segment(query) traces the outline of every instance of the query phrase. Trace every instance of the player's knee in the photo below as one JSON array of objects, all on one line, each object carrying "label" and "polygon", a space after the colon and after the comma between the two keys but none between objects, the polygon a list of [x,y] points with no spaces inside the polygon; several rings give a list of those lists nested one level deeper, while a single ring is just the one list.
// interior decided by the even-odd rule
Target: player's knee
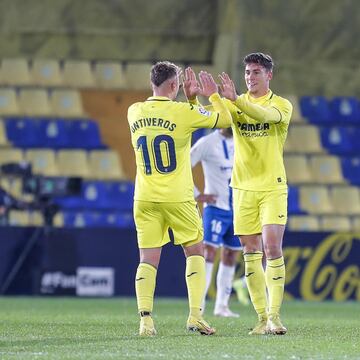
[{"label": "player's knee", "polygon": [[272,243],[270,244],[266,244],[264,245],[264,249],[266,256],[266,258],[271,259],[277,258],[281,256],[282,256],[282,250],[280,244],[276,243]]},{"label": "player's knee", "polygon": [[233,266],[236,264],[239,252],[238,251],[226,248],[223,248],[222,255],[222,261],[224,265],[229,266]]},{"label": "player's knee", "polygon": [[215,247],[207,245],[205,245],[205,250],[204,252],[205,256],[205,260],[208,262],[214,262],[216,254],[217,249]]}]

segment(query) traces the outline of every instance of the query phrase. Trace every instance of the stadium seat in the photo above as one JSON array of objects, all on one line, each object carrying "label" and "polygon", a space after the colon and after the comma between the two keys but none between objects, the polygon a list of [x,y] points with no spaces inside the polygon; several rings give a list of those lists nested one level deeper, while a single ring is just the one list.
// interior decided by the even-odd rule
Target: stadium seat
[{"label": "stadium seat", "polygon": [[294,184],[309,183],[313,182],[313,180],[308,161],[306,155],[302,155],[287,155],[284,157],[284,161],[288,182]]},{"label": "stadium seat", "polygon": [[20,178],[16,178],[10,177],[1,176],[0,179],[0,185],[2,188],[13,196],[17,198],[21,198],[22,196],[22,182]]},{"label": "stadium seat", "polygon": [[101,88],[109,88],[120,89],[125,87],[125,75],[123,67],[120,63],[110,62],[97,62],[95,66],[95,73],[94,71],[97,86]]},{"label": "stadium seat", "polygon": [[48,95],[47,90],[41,89],[22,89],[19,94],[18,99],[19,109],[22,114],[32,116],[47,116],[51,114],[51,108],[48,99]]},{"label": "stadium seat", "polygon": [[30,71],[31,76],[31,80],[34,85],[45,86],[60,86],[63,84],[62,75],[60,70],[60,66],[58,60],[46,59],[34,59]]},{"label": "stadium seat", "polygon": [[76,120],[74,121],[68,121],[67,128],[67,132],[69,143],[69,147],[73,148],[94,149],[105,149],[106,147],[101,140],[101,136],[99,126],[97,122],[92,120]]},{"label": "stadium seat", "polygon": [[354,139],[355,135],[355,129],[346,127],[329,127],[331,128],[326,127],[321,129],[321,139],[322,143],[327,150],[331,153],[336,154],[350,154],[354,153],[356,148]]},{"label": "stadium seat", "polygon": [[151,63],[128,63],[125,69],[126,80],[126,84],[127,88],[132,89],[150,89],[150,80],[149,76],[152,65]]},{"label": "stadium seat", "polygon": [[346,215],[360,215],[360,191],[358,187],[352,186],[333,186],[330,190],[330,198],[335,210],[337,214]]},{"label": "stadium seat", "polygon": [[313,155],[310,159],[310,166],[312,175],[315,182],[323,184],[341,184],[345,183],[344,176],[343,178],[340,160],[336,156],[328,155]]},{"label": "stadium seat", "polygon": [[351,231],[352,226],[350,218],[347,216],[322,216],[320,220],[320,226],[322,231],[334,231],[332,232],[345,231],[343,232]]},{"label": "stadium seat", "polygon": [[347,122],[350,123],[356,123],[360,125],[360,112],[358,100],[354,97],[335,97],[330,101],[330,105],[332,120],[342,124]]},{"label": "stadium seat", "polygon": [[9,141],[8,141],[6,129],[5,123],[3,119],[0,119],[0,147],[6,147],[10,145]]},{"label": "stadium seat", "polygon": [[324,153],[324,150],[321,144],[320,136],[318,128],[314,126],[310,125],[298,125],[294,126],[290,126],[289,131],[291,139],[292,144],[295,151],[301,153]]},{"label": "stadium seat", "polygon": [[0,115],[15,115],[19,114],[19,109],[17,99],[16,91],[13,89],[0,88]]},{"label": "stadium seat", "polygon": [[32,166],[32,170],[34,174],[49,176],[58,176],[59,174],[57,169],[56,160],[56,156],[54,151],[50,149],[46,149],[42,150],[27,150],[25,153],[25,160],[31,162]]},{"label": "stadium seat", "polygon": [[306,215],[293,215],[289,217],[288,225],[288,229],[292,231],[318,231],[320,230],[320,226],[318,218],[316,216]]},{"label": "stadium seat", "polygon": [[129,181],[118,181],[114,182],[105,182],[106,196],[106,206],[112,209],[131,211],[133,207],[134,189],[134,183]]},{"label": "stadium seat", "polygon": [[301,209],[305,210],[310,214],[329,214],[333,213],[332,205],[330,201],[329,192],[326,186],[317,185],[319,186],[304,186],[300,187],[300,205]]},{"label": "stadium seat", "polygon": [[112,150],[94,150],[89,153],[89,159],[90,171],[91,177],[95,179],[112,180],[116,180],[121,179],[125,177],[122,168],[118,154]]},{"label": "stadium seat", "polygon": [[65,120],[40,120],[39,123],[38,147],[47,148],[59,149],[69,147],[69,141],[67,129],[66,122]]},{"label": "stadium seat", "polygon": [[29,211],[28,213],[29,225],[32,226],[44,226],[44,218],[43,214],[39,211]]},{"label": "stadium seat", "polygon": [[8,163],[18,163],[22,161],[24,161],[23,153],[21,149],[12,148],[8,148],[6,149],[0,149],[0,165],[2,165]]},{"label": "stadium seat", "polygon": [[52,111],[55,116],[64,117],[64,118],[69,117],[77,118],[78,117],[83,117],[84,115],[81,98],[79,93],[75,90],[53,90],[50,97],[51,107],[52,105]]},{"label": "stadium seat", "polygon": [[297,187],[295,186],[288,186],[288,213],[291,214],[301,214],[305,212],[303,211],[302,211],[300,207],[299,196],[299,191]]},{"label": "stadium seat", "polygon": [[360,216],[355,216],[357,217],[353,217],[352,222],[352,231],[356,232],[360,232]]},{"label": "stadium seat", "polygon": [[331,115],[329,106],[328,102],[326,98],[322,96],[303,96],[300,100],[300,107],[302,116],[306,118],[312,123],[329,123],[331,120]]},{"label": "stadium seat", "polygon": [[7,137],[12,144],[17,147],[27,148],[34,147],[38,146],[39,140],[39,122],[30,118],[8,117],[5,122],[6,130]]},{"label": "stadium seat", "polygon": [[57,162],[59,174],[64,176],[68,176],[85,177],[83,178],[89,177],[89,167],[87,153],[82,150],[59,150],[57,156]]},{"label": "stadium seat", "polygon": [[27,60],[22,58],[14,58],[12,59],[8,58],[4,58],[1,63],[0,74],[0,83],[6,85],[27,85],[31,83],[31,80]]},{"label": "stadium seat", "polygon": [[341,159],[342,171],[345,178],[353,184],[356,185],[360,185],[360,157],[347,157]]},{"label": "stadium seat", "polygon": [[66,60],[64,65],[63,72],[63,79],[64,85],[71,87],[78,88],[94,87],[95,82],[90,63],[88,61]]},{"label": "stadium seat", "polygon": [[59,228],[64,227],[64,214],[60,211],[56,213],[53,219],[53,226]]},{"label": "stadium seat", "polygon": [[299,98],[297,96],[293,95],[288,95],[283,97],[290,101],[293,107],[292,117],[291,118],[291,122],[300,123],[306,122],[305,121],[301,113],[299,102]]},{"label": "stadium seat", "polygon": [[27,211],[17,210],[12,210],[9,212],[9,216],[8,221],[10,226],[30,226],[30,223],[29,214]]}]

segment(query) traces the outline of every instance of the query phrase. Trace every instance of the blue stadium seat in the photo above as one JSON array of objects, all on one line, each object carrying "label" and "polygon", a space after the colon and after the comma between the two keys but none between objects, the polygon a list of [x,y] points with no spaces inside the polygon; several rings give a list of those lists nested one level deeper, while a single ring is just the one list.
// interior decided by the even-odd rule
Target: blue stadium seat
[{"label": "blue stadium seat", "polygon": [[297,187],[295,186],[289,186],[288,189],[288,211],[289,215],[298,214],[305,214],[306,212],[302,210],[301,210],[300,206],[299,195],[299,191]]},{"label": "blue stadium seat", "polygon": [[331,128],[326,127],[321,129],[320,132],[322,145],[333,154],[351,154],[356,151],[356,146],[353,141],[355,128],[337,127],[329,127]]},{"label": "blue stadium seat", "polygon": [[69,141],[67,133],[66,124],[66,120],[39,120],[39,130],[38,147],[58,149],[64,148],[68,147]]},{"label": "blue stadium seat", "polygon": [[359,124],[360,126],[360,112],[358,100],[354,97],[334,97],[330,102],[330,108],[332,116],[333,121],[339,123],[343,123],[345,122]]},{"label": "blue stadium seat", "polygon": [[91,120],[77,120],[71,121],[67,120],[67,128],[69,139],[69,146],[72,148],[97,149],[103,149],[107,148],[102,142],[98,122]]},{"label": "blue stadium seat", "polygon": [[39,141],[39,125],[37,121],[31,118],[23,117],[8,117],[5,121],[6,135],[8,140],[14,145],[18,147],[25,148],[29,148],[36,147]]},{"label": "blue stadium seat", "polygon": [[116,182],[109,182],[105,183],[106,189],[107,203],[110,208],[121,210],[132,210],[133,206],[134,188],[134,183],[127,181],[120,181]]},{"label": "blue stadium seat", "polygon": [[332,119],[330,111],[328,102],[325,97],[321,96],[303,96],[300,100],[300,107],[302,116],[308,119],[312,123],[329,123]]},{"label": "blue stadium seat", "polygon": [[342,171],[345,178],[355,185],[360,185],[360,157],[344,157],[346,158],[342,158],[341,162],[342,166]]}]

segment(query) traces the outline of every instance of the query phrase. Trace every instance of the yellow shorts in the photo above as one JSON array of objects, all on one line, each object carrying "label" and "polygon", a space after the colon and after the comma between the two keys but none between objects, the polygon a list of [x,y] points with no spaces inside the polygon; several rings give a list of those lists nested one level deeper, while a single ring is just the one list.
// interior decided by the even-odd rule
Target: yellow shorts
[{"label": "yellow shorts", "polygon": [[186,244],[187,246],[195,244],[203,240],[203,231],[202,220],[196,202],[192,201],[172,203],[159,203],[144,201],[134,201],[134,216],[137,234],[139,248],[150,248],[161,247],[170,241],[168,231],[170,227],[173,232],[175,245],[181,245]]},{"label": "yellow shorts", "polygon": [[237,235],[249,235],[261,233],[263,225],[274,224],[286,225],[287,220],[287,189],[283,189],[270,191],[263,191],[259,192],[243,190],[233,188],[234,220],[234,233]]}]

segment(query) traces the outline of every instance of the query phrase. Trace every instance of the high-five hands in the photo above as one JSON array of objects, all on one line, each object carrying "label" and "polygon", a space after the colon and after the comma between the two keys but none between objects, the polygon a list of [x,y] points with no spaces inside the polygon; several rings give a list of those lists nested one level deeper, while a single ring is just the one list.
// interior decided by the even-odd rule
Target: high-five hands
[{"label": "high-five hands", "polygon": [[188,100],[194,100],[199,93],[200,95],[200,86],[197,80],[195,73],[192,69],[192,68],[189,67],[185,69],[185,73],[183,79],[183,90],[185,95]]},{"label": "high-five hands", "polygon": [[218,92],[218,88],[211,74],[205,71],[200,71],[199,76],[200,81],[201,85],[200,94],[207,97],[211,96],[213,94]]},{"label": "high-five hands", "polygon": [[227,73],[223,72],[219,75],[221,82],[220,88],[222,96],[232,101],[236,100],[238,95],[237,95],[234,83],[233,82]]}]

